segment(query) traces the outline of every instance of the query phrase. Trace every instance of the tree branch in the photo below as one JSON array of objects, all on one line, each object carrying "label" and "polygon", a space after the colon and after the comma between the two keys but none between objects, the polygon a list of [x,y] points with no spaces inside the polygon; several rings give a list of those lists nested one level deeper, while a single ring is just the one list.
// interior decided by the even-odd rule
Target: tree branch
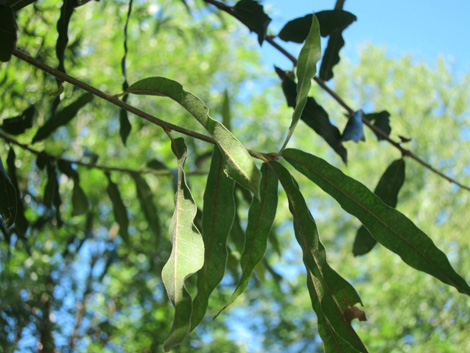
[{"label": "tree branch", "polygon": [[215,140],[210,137],[167,122],[147,113],[124,102],[112,95],[107,94],[102,91],[79,80],[53,68],[17,49],[13,49],[13,55],[22,60],[54,76],[60,80],[69,83],[93,94],[142,118],[154,124],[159,126],[165,130],[173,130],[181,133],[210,143],[215,144]]},{"label": "tree branch", "polygon": [[[370,123],[367,119],[363,118],[363,123],[377,134],[380,135],[383,140],[385,140],[400,151],[403,156],[409,157],[434,173],[454,184],[466,190],[470,191],[470,187],[464,185],[441,172],[410,151],[402,147],[400,143],[392,139],[381,130]],[[356,111],[350,107],[339,95],[330,88],[327,85],[321,78],[316,76],[312,79],[318,84],[340,105],[352,116]],[[273,36],[266,37],[266,41],[270,44],[290,60],[295,67],[297,64],[297,59],[285,49],[275,41]],[[204,2],[212,5],[236,18],[243,23],[232,8],[216,0],[204,0]],[[335,9],[340,9],[343,7],[345,0],[337,0],[335,7]],[[251,27],[247,26],[250,30],[254,30]]]},{"label": "tree branch", "polygon": [[[78,160],[73,160],[60,157],[62,156],[57,156],[51,155],[47,153],[50,158],[54,160],[62,160],[69,163],[81,166],[88,169],[95,169],[112,172],[112,171],[125,173],[130,174],[151,174],[159,176],[173,176],[170,171],[164,170],[142,169],[133,169],[120,167],[106,166],[94,163],[88,163]],[[0,133],[0,138],[25,150],[26,150],[35,155],[40,155],[38,154],[45,152],[34,149],[27,145],[19,142],[1,132]],[[186,173],[188,175],[207,175],[207,172],[202,172],[194,171]]]}]

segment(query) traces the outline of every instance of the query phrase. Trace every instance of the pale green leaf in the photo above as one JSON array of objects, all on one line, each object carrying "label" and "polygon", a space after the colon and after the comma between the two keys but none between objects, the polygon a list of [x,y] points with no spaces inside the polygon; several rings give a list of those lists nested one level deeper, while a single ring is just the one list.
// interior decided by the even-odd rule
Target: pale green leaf
[{"label": "pale green leaf", "polygon": [[210,295],[222,279],[224,275],[227,259],[227,238],[231,228],[235,214],[234,189],[234,184],[233,180],[227,177],[223,170],[224,166],[223,157],[218,147],[215,145],[204,195],[204,203],[202,223],[202,229],[205,251],[204,267],[197,273],[197,285],[198,291],[193,303],[193,312],[191,320],[191,330],[195,328],[202,320],[206,312]]},{"label": "pale green leaf", "polygon": [[183,138],[177,138],[172,143],[172,149],[175,155],[178,159],[178,169],[177,188],[175,198],[175,210],[172,217],[169,230],[172,249],[170,256],[162,271],[162,278],[169,297],[175,307],[175,311],[173,323],[171,330],[165,341],[164,345],[165,351],[169,351],[174,347],[182,342],[189,332],[191,324],[192,305],[191,298],[184,284],[185,280],[191,275],[199,270],[203,266],[204,258],[204,244],[201,235],[194,224],[194,219],[197,212],[197,208],[189,188],[188,188],[183,168],[187,155],[187,150]]},{"label": "pale green leaf", "polygon": [[197,97],[191,93],[184,90],[182,85],[175,81],[162,77],[151,77],[139,81],[133,84],[127,89],[125,93],[139,94],[144,95],[166,96],[176,101],[195,117],[198,121],[213,137],[224,154],[226,174],[244,187],[250,190],[259,198],[260,171],[256,166],[249,153],[245,148],[224,125],[210,117],[208,107]]},{"label": "pale green leaf", "polygon": [[298,83],[297,84],[297,92],[296,103],[292,117],[292,121],[286,138],[281,149],[282,150],[285,148],[291,137],[300,118],[301,118],[303,110],[307,102],[308,94],[311,87],[311,81],[316,73],[316,63],[320,60],[321,56],[320,27],[317,19],[314,14],[313,17],[312,24],[308,35],[299,55],[296,73]]},{"label": "pale green leaf", "polygon": [[343,209],[358,218],[376,240],[387,248],[400,256],[409,266],[432,275],[447,284],[453,286],[460,292],[470,295],[470,288],[463,278],[455,272],[445,254],[435,246],[431,239],[410,220],[400,212],[388,206],[376,195],[359,182],[345,175],[339,170],[320,158],[295,149],[284,150],[283,155],[289,163],[306,176],[339,202]]},{"label": "pale green leaf", "polygon": [[359,296],[353,287],[327,264],[325,248],[320,240],[316,224],[300,191],[297,183],[286,168],[277,162],[269,162],[278,177],[287,195],[290,211],[293,215],[295,234],[303,253],[303,259],[307,272],[307,282],[313,309],[317,312],[319,331],[325,345],[326,352],[368,352],[350,324],[349,313],[356,303],[362,304]]}]

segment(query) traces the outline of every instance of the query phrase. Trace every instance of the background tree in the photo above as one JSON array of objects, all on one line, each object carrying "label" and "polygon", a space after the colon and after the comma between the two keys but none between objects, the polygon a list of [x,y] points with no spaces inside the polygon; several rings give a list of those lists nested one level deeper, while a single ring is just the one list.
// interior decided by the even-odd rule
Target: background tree
[{"label": "background tree", "polygon": [[[435,70],[406,58],[395,61],[387,58],[382,51],[368,47],[358,67],[336,66],[343,28],[355,20],[354,15],[342,11],[317,13],[319,30],[310,14],[285,27],[279,36],[283,40],[305,41],[303,53],[317,53],[319,34],[330,37],[316,80],[325,88],[324,79],[348,76],[355,80],[335,80],[337,94],[367,109],[366,113],[388,111],[393,129],[390,135],[387,113],[363,116],[380,129],[378,137],[399,140],[395,150],[366,131],[366,144],[341,141],[348,134],[358,141],[361,136],[342,126],[353,126],[354,110],[347,125],[341,109],[316,85],[302,108],[302,99],[296,99],[296,84],[309,94],[308,79],[292,75],[289,68],[277,68],[276,73],[264,73],[254,44],[238,21],[221,13],[226,11],[256,32],[259,43],[280,45],[265,33],[269,18],[255,1],[239,1],[233,8],[212,0],[193,4],[171,1],[105,4],[64,1],[59,12],[54,1],[31,4],[8,2],[1,8],[3,17],[17,10],[18,46],[36,57],[30,60],[19,51],[5,46],[1,49],[31,63],[14,58],[1,66],[2,121],[0,136],[6,143],[0,150],[7,172],[2,173],[2,223],[1,340],[4,351],[35,349],[42,351],[159,351],[173,346],[194,330],[176,351],[225,351],[322,351],[319,333],[328,351],[366,351],[361,342],[350,336],[349,325],[355,302],[334,304],[322,295],[317,303],[315,293],[321,288],[334,299],[343,296],[354,302],[357,294],[332,268],[349,280],[360,293],[370,322],[352,324],[371,351],[455,350],[464,348],[468,298],[429,276],[413,270],[385,248],[377,246],[365,257],[350,256],[359,223],[287,163],[278,164],[277,159],[296,160],[298,152],[292,149],[277,154],[291,122],[292,110],[285,103],[295,107],[294,122],[299,118],[318,133],[318,139],[311,129],[296,129],[289,147],[316,154],[342,170],[348,149],[349,161],[347,173],[373,190],[388,165],[410,150],[446,174],[459,175],[461,184],[468,185],[467,156],[458,153],[468,142],[464,117],[468,109],[468,76],[457,81],[442,61]],[[267,219],[276,211],[272,186],[259,199],[237,183],[233,226],[227,216],[230,205],[211,207],[216,199],[213,190],[232,193],[233,181],[223,175],[223,162],[208,142],[199,139],[205,130],[176,103],[167,99],[124,95],[122,99],[175,125],[182,135],[163,125],[168,134],[117,107],[117,98],[109,95],[108,103],[78,89],[83,84],[66,84],[61,71],[105,92],[156,93],[174,97],[175,88],[167,81],[151,81],[151,86],[127,85],[148,76],[164,76],[180,82],[209,106],[211,115],[226,124],[255,157],[264,161],[262,185],[275,185],[277,176],[288,195],[280,191],[276,216],[269,238],[257,244],[250,236],[267,233],[272,224],[260,225],[252,219]],[[406,178],[397,207],[425,231],[447,255],[455,271],[463,274],[468,243],[463,236],[467,221],[450,216],[465,213],[468,193],[407,159]],[[186,299],[177,300],[176,327],[185,331],[171,330],[174,312],[160,275],[172,249],[166,230],[175,233],[174,190],[196,213],[194,223],[205,238],[205,267],[186,281],[194,310],[188,310]],[[468,294],[468,285],[443,261],[420,268]],[[314,215],[331,267],[321,262],[325,278],[312,261],[322,259],[322,247],[311,246],[316,234],[305,234],[305,225],[313,226],[309,211]],[[207,235],[219,236],[229,230],[227,259],[214,251]],[[178,138],[184,134],[189,153],[185,169],[195,204],[191,203],[182,180],[183,144]],[[213,285],[203,279],[223,280],[211,295],[207,315],[199,326],[195,318],[205,314],[203,293]],[[306,270],[299,262],[301,249],[293,244],[292,218],[301,247],[311,251]],[[318,276],[317,291],[305,291],[305,273]],[[42,61],[52,66],[57,55],[60,70],[49,70],[57,79],[36,68]],[[239,293],[248,285],[248,290],[213,321],[213,317]],[[249,284],[250,266],[258,261],[251,254],[263,254],[267,245],[266,255],[254,268],[253,279]],[[239,342],[246,333],[263,339],[249,345]],[[222,263],[214,272],[208,254]],[[399,246],[402,257],[417,247]],[[15,26],[3,21],[8,39]],[[295,176],[302,194],[298,190],[284,166]],[[352,197],[372,196],[365,188]],[[375,224],[358,216],[372,231]],[[303,60],[304,67],[311,68],[315,61]],[[331,179],[333,184],[343,180],[340,174]],[[382,231],[377,231],[376,240],[383,239]],[[227,260],[227,274],[220,271]],[[318,316],[319,332],[313,323]],[[188,219],[186,209],[179,213]],[[50,30],[57,22],[57,33]]]}]

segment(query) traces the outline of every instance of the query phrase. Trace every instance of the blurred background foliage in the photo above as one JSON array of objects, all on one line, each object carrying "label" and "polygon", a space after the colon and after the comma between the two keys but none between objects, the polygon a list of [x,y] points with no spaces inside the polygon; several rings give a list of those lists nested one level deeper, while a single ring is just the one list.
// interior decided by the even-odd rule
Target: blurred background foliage
[{"label": "blurred background foliage", "polygon": [[[0,244],[0,352],[56,351],[65,352],[158,352],[170,327],[172,311],[159,275],[171,249],[166,232],[174,206],[171,173],[143,175],[150,186],[158,209],[159,235],[151,232],[140,208],[131,175],[115,172],[110,176],[118,186],[130,217],[130,247],[121,243],[106,190],[107,182],[102,170],[79,167],[80,183],[91,203],[87,214],[71,217],[72,180],[62,175],[60,179],[64,225],[59,228],[52,214],[40,205],[47,174],[36,166],[36,155],[14,145],[18,181],[24,196],[25,215],[31,226],[23,238],[2,236]],[[264,151],[276,151],[290,122],[291,112],[286,103],[275,71],[262,65],[255,38],[232,19],[194,1],[189,12],[182,1],[135,1],[128,34],[127,76],[130,83],[142,78],[159,75],[175,79],[204,100],[215,118],[221,120],[225,89],[230,97],[232,132],[249,148]],[[353,257],[351,249],[359,224],[315,186],[296,173],[302,191],[315,218],[332,267],[353,284],[362,297],[369,321],[353,324],[370,352],[465,352],[468,346],[468,336],[470,299],[429,276],[408,267],[397,256],[378,246],[365,256]],[[391,114],[392,136],[411,138],[407,145],[422,158],[466,185],[470,184],[470,75],[457,75],[442,58],[431,64],[409,56],[389,58],[385,48],[363,45],[358,63],[343,61],[335,69],[334,89],[354,107],[363,107],[365,113],[386,110]],[[228,300],[236,285],[242,240],[239,232],[233,230],[228,244],[231,251],[226,276],[212,298],[207,317],[176,352],[322,352],[306,284],[300,249],[296,244],[283,191],[265,260],[259,265],[247,292],[215,320],[211,319]],[[119,136],[119,109],[97,98],[82,109],[75,120],[32,148],[74,160],[95,161],[103,165],[140,169],[156,158],[171,169],[177,166],[164,131],[131,115],[132,130],[125,147]],[[468,237],[470,193],[454,186],[407,159],[406,180],[400,194],[397,208],[415,222],[446,253],[457,272],[467,275],[470,267],[470,241]],[[120,1],[101,1],[77,8],[71,20],[65,66],[68,74],[114,95],[122,91],[121,63],[128,2]],[[57,84],[54,78],[14,58],[10,63],[2,63],[0,74],[1,120],[20,114],[31,104],[35,104],[34,127],[17,139],[28,145],[37,129],[50,116]],[[366,143],[347,143],[349,162],[348,166],[309,128],[303,125],[296,130],[291,146],[315,153],[373,189],[387,166],[401,155],[366,131]],[[56,66],[55,47],[59,2],[48,0],[34,3],[18,13],[19,37],[18,47],[51,66]],[[176,103],[151,97],[129,97],[129,103],[168,121],[201,132],[201,128]],[[204,157],[213,146],[186,137],[190,152],[186,168],[197,205],[201,205],[209,159]],[[316,86],[313,94],[341,130],[347,122],[342,110]],[[66,83],[60,106],[66,106],[82,93]],[[239,226],[245,227],[248,201],[239,189]],[[5,161],[10,147],[0,143],[0,154]]]}]

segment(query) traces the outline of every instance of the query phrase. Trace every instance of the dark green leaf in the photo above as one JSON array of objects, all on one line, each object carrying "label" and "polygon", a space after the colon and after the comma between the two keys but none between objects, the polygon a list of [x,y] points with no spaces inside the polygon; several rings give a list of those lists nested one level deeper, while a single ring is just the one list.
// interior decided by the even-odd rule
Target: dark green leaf
[{"label": "dark green leaf", "polygon": [[191,325],[192,303],[191,297],[186,288],[184,282],[188,277],[202,268],[204,261],[204,244],[201,235],[194,224],[194,220],[197,212],[197,207],[192,196],[187,184],[184,172],[184,165],[187,155],[187,149],[183,139],[179,138],[172,141],[172,149],[175,155],[178,159],[178,183],[175,198],[175,210],[172,217],[170,225],[170,238],[172,245],[172,251],[170,256],[162,271],[162,278],[169,297],[175,307],[175,311],[173,323],[171,330],[165,341],[164,345],[165,351],[169,351],[174,347],[182,342],[189,332]]},{"label": "dark green leaf", "polygon": [[[127,90],[128,86],[126,68],[126,61],[128,50],[128,28],[130,19],[132,12],[133,0],[129,0],[128,9],[126,20],[124,28],[124,53],[123,57],[121,61],[121,66],[122,72],[124,79],[123,86],[123,90]],[[129,121],[128,114],[127,110],[120,108],[120,136],[122,141],[125,146],[130,133],[131,129],[131,125]],[[128,95],[124,95],[122,100],[127,103]]]},{"label": "dark green leaf", "polygon": [[127,111],[124,109],[120,109],[120,119],[119,117],[120,125],[120,129],[119,131],[121,139],[124,145],[126,145],[127,139],[130,133],[132,127],[129,120]]},{"label": "dark green leaf", "polygon": [[35,111],[35,107],[32,105],[23,111],[21,115],[11,118],[5,119],[0,127],[3,130],[9,134],[18,135],[24,133],[25,131],[33,126],[33,119]]},{"label": "dark green leaf", "polygon": [[12,182],[6,172],[3,165],[2,159],[0,157],[0,214],[5,222],[7,227],[11,226],[15,221],[16,216],[17,212],[17,192]]},{"label": "dark green leaf", "polygon": [[[366,114],[363,116],[370,121],[373,122],[373,125],[380,129],[385,135],[389,136],[391,131],[390,120],[390,114],[386,111],[376,113]],[[384,139],[381,135],[377,134],[376,135],[376,136],[379,141]]]},{"label": "dark green leaf", "polygon": [[258,41],[261,46],[267,34],[267,29],[271,19],[264,11],[263,6],[256,1],[252,0],[240,0],[233,8],[233,10],[239,20],[243,23],[252,31],[258,34]]},{"label": "dark green leaf", "polygon": [[[332,125],[327,112],[312,97],[308,97],[306,105],[302,113],[301,120],[314,130],[319,135],[326,141],[341,158],[345,164],[347,162],[347,151],[342,143],[340,131],[336,126]],[[296,86],[295,82],[289,77],[287,73],[280,69],[275,67],[276,72],[282,80],[282,88],[289,107],[295,107]]]},{"label": "dark green leaf", "polygon": [[21,192],[19,188],[19,185],[16,171],[16,167],[15,163],[16,157],[15,153],[12,147],[10,147],[9,153],[7,158],[8,172],[9,177],[15,188],[17,192],[17,213],[15,221],[15,231],[19,238],[24,239],[27,230],[29,226],[29,223],[24,214],[24,205],[21,196]]},{"label": "dark green leaf", "polygon": [[87,197],[85,193],[78,182],[79,181],[75,182],[74,183],[74,184],[72,192],[72,205],[73,209],[72,212],[72,216],[76,216],[86,214],[88,210],[89,206],[89,202]]},{"label": "dark green leaf", "polygon": [[39,169],[42,170],[46,167],[46,166],[52,159],[45,151],[41,151],[38,155],[36,160],[36,164]]},{"label": "dark green leaf", "polygon": [[224,156],[226,172],[229,176],[241,185],[254,193],[256,197],[259,197],[259,184],[261,175],[259,170],[253,161],[249,153],[245,148],[224,125],[210,117],[208,108],[198,97],[183,89],[182,85],[175,81],[162,77],[151,77],[139,81],[131,85],[125,93],[129,93],[147,95],[166,96],[174,100],[184,107],[215,139]]},{"label": "dark green leaf", "polygon": [[156,243],[158,243],[160,236],[160,225],[159,216],[157,208],[153,199],[153,194],[149,186],[144,178],[140,175],[136,173],[130,174],[134,180],[136,187],[137,198],[138,198],[141,208],[148,223],[149,230],[151,231],[153,235],[156,239]]},{"label": "dark green leaf", "polygon": [[68,177],[72,179],[74,184],[72,191],[72,205],[73,207],[72,216],[75,216],[84,214],[88,211],[89,203],[85,193],[84,192],[79,183],[79,175],[77,171],[73,169],[71,163],[67,161],[60,159],[57,164],[60,171]]},{"label": "dark green leaf", "polygon": [[365,347],[344,315],[356,304],[362,304],[359,296],[354,288],[334,270],[330,267],[326,259],[326,251],[320,240],[316,224],[300,191],[297,183],[290,174],[287,169],[277,162],[269,162],[278,177],[287,195],[290,211],[293,215],[295,234],[303,253],[303,259],[307,272],[307,282],[312,304],[318,318],[319,332],[324,342],[326,352],[368,352]]},{"label": "dark green leaf", "polygon": [[17,38],[17,28],[15,15],[13,9],[6,5],[0,4],[0,61],[4,62],[8,62],[11,58],[13,50],[16,48]]},{"label": "dark green leaf", "polygon": [[262,173],[261,186],[260,190],[261,196],[260,200],[254,198],[251,204],[248,215],[248,222],[245,237],[245,245],[240,262],[242,269],[242,274],[238,285],[224,309],[233,302],[244,292],[248,285],[252,273],[255,268],[262,259],[266,251],[269,234],[275,218],[278,200],[278,180],[276,176],[266,163],[261,168]]},{"label": "dark green leaf", "polygon": [[[374,192],[385,204],[391,207],[396,207],[398,198],[398,194],[405,180],[405,163],[402,158],[391,163],[381,177]],[[353,253],[355,256],[362,255],[368,252],[373,248],[377,241],[372,237],[367,229],[362,225],[357,232],[353,247]]]},{"label": "dark green leaf", "polygon": [[32,141],[34,143],[42,140],[46,138],[53,132],[58,128],[65,125],[73,119],[81,108],[93,100],[93,95],[90,93],[85,93],[72,103],[68,106],[63,109],[52,117],[42,126],[38,130]]},{"label": "dark green leaf", "polygon": [[59,61],[58,71],[59,70],[65,73],[65,68],[64,64],[65,60],[65,52],[68,42],[68,29],[70,20],[73,13],[74,9],[78,4],[76,0],[64,0],[61,8],[61,12],[60,17],[57,23],[58,38],[56,44],[56,55]]},{"label": "dark green leaf", "polygon": [[292,165],[340,203],[343,209],[358,218],[376,240],[390,250],[397,254],[410,266],[418,270],[425,272],[454,287],[461,293],[470,294],[470,288],[463,278],[455,272],[444,253],[435,246],[431,239],[410,220],[400,212],[384,204],[382,200],[359,182],[345,175],[339,170],[320,158],[298,150],[290,149],[283,152],[283,156]]},{"label": "dark green leaf", "polygon": [[333,67],[340,62],[339,52],[345,43],[342,34],[342,30],[335,30],[329,37],[327,46],[324,52],[323,57],[321,64],[319,73],[319,77],[325,81],[329,80],[334,77],[333,71]]},{"label": "dark green leaf", "polygon": [[312,78],[315,76],[316,70],[316,64],[319,60],[321,56],[321,47],[318,21],[313,14],[313,20],[312,25],[306,40],[300,52],[296,71],[297,81],[297,86],[296,103],[292,117],[292,121],[286,138],[281,149],[282,151],[284,149],[293,133],[296,126],[302,115],[302,113],[307,102],[308,94],[310,90]]},{"label": "dark green leaf", "polygon": [[210,295],[222,279],[224,275],[227,259],[227,238],[231,229],[235,213],[234,190],[235,184],[233,180],[227,177],[224,171],[224,164],[223,157],[218,147],[214,146],[213,154],[209,173],[204,194],[204,203],[202,223],[202,234],[204,242],[204,265],[197,275],[197,285],[198,291],[193,303],[193,312],[191,318],[191,331],[203,320],[207,309]]},{"label": "dark green leaf", "polygon": [[[357,19],[355,15],[346,11],[340,10],[329,10],[325,11],[321,11],[314,14],[316,16],[320,25],[320,33],[322,37],[328,37],[333,31],[338,29],[342,30],[349,26],[353,22]],[[312,18],[311,14],[306,15],[306,16],[289,21],[281,30],[277,37],[285,41],[290,41],[298,43],[304,42],[306,38],[311,25]]]},{"label": "dark green leaf", "polygon": [[169,168],[162,162],[156,159],[150,160],[152,161],[147,162],[147,167],[157,170],[169,170]]},{"label": "dark green leaf", "polygon": [[130,245],[130,240],[128,231],[129,221],[127,210],[122,199],[118,188],[116,184],[112,181],[109,173],[105,173],[108,180],[107,192],[111,200],[112,204],[113,211],[115,219],[119,226],[119,233],[122,239],[128,247]]},{"label": "dark green leaf", "polygon": [[46,164],[47,178],[48,176],[47,182],[45,187],[43,200],[46,207],[51,207],[53,204],[57,194],[59,193],[59,186],[57,176],[56,168],[54,164],[50,161]]}]

